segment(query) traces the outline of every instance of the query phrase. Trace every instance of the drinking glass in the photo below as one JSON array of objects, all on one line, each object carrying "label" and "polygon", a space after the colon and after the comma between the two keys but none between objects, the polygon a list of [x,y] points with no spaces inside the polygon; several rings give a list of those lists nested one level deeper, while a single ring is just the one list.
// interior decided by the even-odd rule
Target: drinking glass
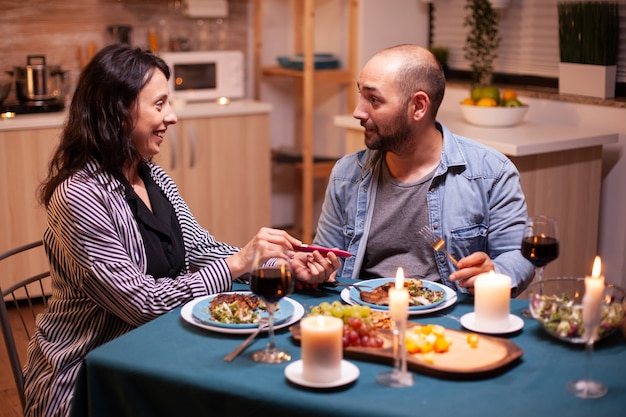
[{"label": "drinking glass", "polygon": [[[559,243],[556,219],[543,215],[529,217],[526,222],[521,247],[521,254],[535,266],[535,274],[537,282],[541,282],[543,275],[544,267],[558,257],[559,253]],[[531,318],[532,316],[529,309],[523,309],[522,314],[524,317]]]},{"label": "drinking glass", "polygon": [[275,344],[274,325],[274,315],[278,302],[284,297],[292,293],[294,289],[294,280],[289,258],[286,251],[280,251],[280,255],[269,258],[264,256],[260,251],[256,251],[254,255],[250,280],[250,289],[256,295],[265,303],[267,309],[269,322],[268,329],[268,341],[265,349],[258,351],[253,354],[253,359],[258,362],[269,363],[281,363],[291,360],[291,355],[284,351],[277,349]]},{"label": "drinking glass", "polygon": [[526,222],[521,248],[521,254],[535,266],[537,282],[542,281],[543,270],[546,265],[556,259],[559,254],[559,245],[556,219],[546,216],[541,215],[539,216],[530,216]]}]

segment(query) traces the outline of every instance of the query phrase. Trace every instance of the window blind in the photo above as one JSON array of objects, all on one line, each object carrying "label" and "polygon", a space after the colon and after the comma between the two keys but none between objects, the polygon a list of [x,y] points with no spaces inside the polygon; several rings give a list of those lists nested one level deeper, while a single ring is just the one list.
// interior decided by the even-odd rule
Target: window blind
[{"label": "window blind", "polygon": [[[564,0],[510,0],[509,6],[499,11],[499,35],[501,39],[497,57],[494,62],[495,73],[558,78],[559,50],[557,4]],[[432,32],[432,45],[449,47],[448,65],[451,69],[471,71],[469,63],[464,57],[463,48],[468,28],[464,26],[464,19],[469,11],[465,9],[466,0],[433,0]],[[619,5],[620,35],[617,69],[617,82],[626,82],[626,0],[617,0]]]}]

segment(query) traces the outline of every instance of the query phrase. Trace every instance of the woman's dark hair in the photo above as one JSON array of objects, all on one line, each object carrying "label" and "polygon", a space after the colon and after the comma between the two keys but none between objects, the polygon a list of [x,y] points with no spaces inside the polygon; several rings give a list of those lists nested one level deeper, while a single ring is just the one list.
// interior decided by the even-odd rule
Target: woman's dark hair
[{"label": "woman's dark hair", "polygon": [[123,169],[140,158],[130,135],[134,126],[134,111],[139,93],[152,76],[155,70],[160,70],[168,80],[171,73],[166,63],[152,52],[122,44],[116,44],[105,47],[97,53],[81,73],[69,108],[68,117],[62,132],[60,142],[49,165],[47,179],[41,184],[39,198],[42,203],[47,206],[54,191],[59,184],[82,168],[92,158],[99,162],[102,172],[108,172],[117,177],[122,176]]}]

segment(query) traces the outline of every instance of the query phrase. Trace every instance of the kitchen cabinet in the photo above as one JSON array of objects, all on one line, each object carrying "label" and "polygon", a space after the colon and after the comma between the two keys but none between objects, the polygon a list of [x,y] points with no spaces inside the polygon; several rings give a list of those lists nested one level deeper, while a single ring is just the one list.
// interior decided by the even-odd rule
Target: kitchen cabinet
[{"label": "kitchen cabinet", "polygon": [[[296,83],[295,93],[297,106],[296,116],[297,120],[294,135],[294,145],[300,145],[301,161],[295,165],[300,174],[300,183],[301,203],[296,205],[300,210],[301,233],[299,237],[306,242],[312,241],[315,221],[313,217],[314,201],[314,183],[317,178],[328,178],[335,161],[316,161],[313,153],[315,100],[315,86],[325,82],[341,86],[353,86],[356,80],[355,67],[356,57],[355,53],[357,19],[359,2],[355,0],[348,0],[348,15],[347,36],[349,48],[348,57],[343,69],[331,69],[315,70],[314,65],[315,0],[284,2],[286,6],[293,6],[293,20],[295,53],[303,54],[303,70],[286,69],[279,66],[264,66],[261,62],[261,54],[263,45],[262,22],[262,0],[254,0],[255,68],[255,99],[260,100],[261,83],[265,77],[285,77],[293,79]],[[348,93],[347,110],[351,111],[354,107],[354,96]]]},{"label": "kitchen cabinet", "polygon": [[213,234],[217,239],[236,246],[244,246],[261,226],[268,226],[270,222],[270,198],[271,194],[270,173],[269,119],[267,114],[253,114],[251,115],[225,116],[206,118],[200,117],[184,118],[168,129],[168,136],[161,146],[161,151],[155,159],[175,180],[183,197],[199,223]]},{"label": "kitchen cabinet", "polygon": [[[43,128],[0,131],[0,174],[2,178],[0,184],[0,252],[4,252],[12,248],[34,241],[42,239],[46,221],[45,209],[38,202],[37,193],[40,182],[45,178],[49,161],[56,146],[61,130],[60,126]],[[42,250],[34,255],[24,255],[15,262],[3,262],[0,271],[0,287],[4,288],[20,279],[39,272],[47,267],[47,262]]]}]

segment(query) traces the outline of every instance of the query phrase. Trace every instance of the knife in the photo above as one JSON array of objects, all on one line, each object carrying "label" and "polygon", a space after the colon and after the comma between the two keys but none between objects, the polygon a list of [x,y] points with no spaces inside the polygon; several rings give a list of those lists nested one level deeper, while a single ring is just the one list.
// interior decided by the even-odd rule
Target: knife
[{"label": "knife", "polygon": [[298,246],[294,246],[295,251],[305,252],[309,252],[318,251],[320,254],[325,255],[330,252],[334,253],[337,257],[346,258],[353,256],[350,252],[338,249],[325,248],[323,247],[305,244]]}]

